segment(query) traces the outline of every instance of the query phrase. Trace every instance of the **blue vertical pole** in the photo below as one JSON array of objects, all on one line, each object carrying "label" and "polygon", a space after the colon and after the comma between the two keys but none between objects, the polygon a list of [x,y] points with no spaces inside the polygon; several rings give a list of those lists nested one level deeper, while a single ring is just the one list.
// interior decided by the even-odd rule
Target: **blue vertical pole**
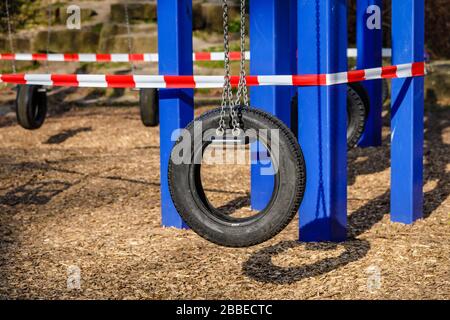
[{"label": "blue vertical pole", "polygon": [[[297,74],[297,60],[298,56],[297,35],[297,0],[290,0],[290,48],[291,66],[292,74]],[[298,102],[297,105],[293,104],[291,106],[291,120],[290,125],[291,129],[298,138]],[[297,87],[291,87],[291,101],[297,94]]]},{"label": "blue vertical pole", "polygon": [[[193,50],[192,37],[192,0],[159,0],[157,4],[158,28],[159,72],[162,75],[193,75],[193,70],[192,54]],[[167,171],[172,147],[174,143],[171,139],[172,133],[178,129],[186,126],[193,118],[193,89],[161,89],[159,93],[160,101],[160,120],[161,194],[162,226],[183,228],[187,227],[174,207],[168,188]]]},{"label": "blue vertical pole", "polygon": [[[291,61],[291,65],[290,67],[293,72],[293,74],[297,74],[297,60],[298,56],[297,51],[298,53],[297,38],[297,0],[290,0],[290,19],[289,23],[290,23],[289,27],[290,43],[290,53],[289,53]],[[292,89],[294,91],[293,94],[297,94],[297,90],[294,86]]]},{"label": "blue vertical pole", "polygon": [[[299,141],[304,153],[307,170],[307,181],[305,195],[299,212],[300,222],[300,241],[342,241],[346,239],[347,166],[346,124],[346,106],[347,84],[325,87],[299,87]],[[298,74],[319,74],[341,72],[347,71],[347,1],[337,0],[310,0],[298,2]]]},{"label": "blue vertical pole", "polygon": [[[423,180],[424,106],[424,77],[397,79],[392,79],[391,133],[391,218],[393,222],[412,223],[423,216]],[[424,0],[392,0],[392,44],[393,54],[392,61],[394,65],[398,64],[424,61]]]},{"label": "blue vertical pole", "polygon": [[[358,69],[376,68],[382,66],[382,0],[357,0],[357,47],[358,51],[357,64]],[[363,85],[368,94],[370,102],[370,110],[366,124],[366,128],[359,142],[359,147],[369,147],[380,146],[382,142],[382,80],[363,81]]]},{"label": "blue vertical pole", "polygon": [[[290,15],[290,1],[268,0],[250,0],[250,49],[251,53],[250,72],[255,75],[264,75],[291,74],[293,70],[293,61],[290,54],[290,47],[291,43],[289,19]],[[275,115],[290,126],[290,103],[292,95],[292,89],[288,87],[257,87],[251,89],[251,103],[252,107],[261,109]],[[252,166],[251,183],[251,204],[253,209],[260,210],[265,208],[273,192],[273,176],[262,176],[259,171],[264,164],[259,163]],[[260,155],[264,154],[263,146],[258,146],[254,145],[252,148],[253,152],[259,152]]]}]

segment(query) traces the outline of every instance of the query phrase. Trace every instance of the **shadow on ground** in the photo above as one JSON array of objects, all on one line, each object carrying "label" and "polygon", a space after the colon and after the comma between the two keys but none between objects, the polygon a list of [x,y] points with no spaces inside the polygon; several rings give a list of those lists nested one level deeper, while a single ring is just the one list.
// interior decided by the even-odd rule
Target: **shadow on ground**
[{"label": "shadow on ground", "polygon": [[[308,244],[292,241],[283,241],[275,245],[261,249],[252,254],[242,267],[244,274],[260,282],[279,284],[290,284],[309,277],[321,275],[339,268],[364,257],[370,249],[370,243],[365,240],[357,239],[359,235],[369,230],[383,218],[389,212],[390,200],[390,192],[386,191],[385,193],[365,204],[348,217],[348,236],[349,240],[341,244],[345,250],[340,256],[326,259],[309,264],[286,268],[275,265],[271,259],[289,249],[303,247],[307,250],[330,250],[336,248],[337,244],[328,243]],[[428,218],[442,203],[450,194],[450,174],[447,170],[448,156],[450,152],[450,145],[443,142],[443,133],[450,128],[450,121],[447,110],[434,113],[428,113],[425,125],[425,164],[424,182],[436,182],[436,186],[432,190],[425,193],[424,210],[424,219]],[[370,168],[370,173],[385,171],[389,164],[389,150],[387,146],[380,149],[377,153],[382,159],[366,158],[370,165],[365,167]],[[354,181],[356,174],[368,174],[358,170],[359,164],[352,168],[356,158],[353,153],[349,155],[350,181]],[[356,150],[359,156],[373,151],[367,150]]]},{"label": "shadow on ground", "polygon": [[82,132],[91,132],[93,128],[89,127],[83,127],[81,128],[71,129],[65,130],[59,133],[48,138],[48,140],[43,144],[52,144],[57,145],[55,144],[60,144]]},{"label": "shadow on ground", "polygon": [[27,183],[7,192],[4,196],[0,196],[0,204],[11,206],[15,206],[19,204],[32,205],[43,205],[48,203],[52,198],[70,188],[73,185],[64,181],[55,180],[47,181],[36,181],[33,179]]}]

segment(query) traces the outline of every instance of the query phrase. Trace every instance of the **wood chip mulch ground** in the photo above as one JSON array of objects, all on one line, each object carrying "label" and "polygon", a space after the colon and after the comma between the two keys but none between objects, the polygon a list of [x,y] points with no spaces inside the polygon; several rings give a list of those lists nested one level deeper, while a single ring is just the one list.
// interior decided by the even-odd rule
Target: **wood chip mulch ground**
[{"label": "wood chip mulch ground", "polygon": [[[247,249],[226,249],[206,242],[191,231],[160,228],[159,128],[146,128],[141,125],[137,108],[86,108],[49,118],[41,130],[27,132],[8,120],[0,124],[0,298],[53,299],[274,299],[405,299],[450,299],[450,109],[426,114],[425,178],[425,218],[413,225],[392,224],[389,220],[389,131],[385,127],[383,148],[353,149],[349,154],[349,240],[341,244],[307,244],[298,242],[298,224],[296,218],[286,230],[269,242]],[[222,179],[210,179],[211,197],[225,205],[230,202],[239,207],[248,206],[248,185],[230,177],[225,184]],[[80,273],[80,288],[72,276]],[[236,173],[245,177],[243,169]]]}]

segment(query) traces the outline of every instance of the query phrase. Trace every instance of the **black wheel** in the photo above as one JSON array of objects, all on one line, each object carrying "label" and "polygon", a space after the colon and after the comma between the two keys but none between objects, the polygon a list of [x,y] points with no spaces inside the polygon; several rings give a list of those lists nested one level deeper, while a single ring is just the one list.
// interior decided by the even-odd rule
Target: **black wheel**
[{"label": "black wheel", "polygon": [[[348,148],[353,148],[357,143],[362,135],[370,108],[370,103],[369,98],[364,88],[358,83],[351,83],[348,85],[347,106],[347,117],[348,121],[347,128],[347,142]],[[292,131],[297,135],[298,127],[298,95],[295,95],[291,101],[291,113]]]},{"label": "black wheel", "polygon": [[47,97],[45,89],[41,86],[35,85],[19,85],[17,90],[16,103],[16,114],[19,125],[28,130],[34,130],[40,128],[44,123],[47,113]]},{"label": "black wheel", "polygon": [[347,144],[348,148],[352,148],[356,146],[362,135],[364,131],[367,118],[369,113],[370,107],[370,101],[368,96],[363,86],[359,83],[349,83],[348,87],[347,98]]},{"label": "black wheel", "polygon": [[298,93],[291,98],[291,130],[296,137],[298,138]]},{"label": "black wheel", "polygon": [[[254,215],[245,218],[233,217],[215,208],[208,200],[202,185],[201,172],[203,154],[215,137],[220,117],[220,108],[204,114],[186,127],[186,134],[182,134],[172,150],[168,172],[170,193],[176,208],[184,220],[197,234],[214,243],[229,247],[246,247],[258,244],[273,237],[283,230],[297,213],[304,193],[306,178],[306,169],[302,152],[293,133],[281,121],[267,113],[257,109],[239,108],[243,132],[245,132],[244,145],[257,141],[265,146],[270,155],[270,159],[274,168],[274,189],[270,200],[265,208]],[[183,153],[180,149],[185,145],[190,146],[190,152]],[[279,134],[279,143],[276,143],[275,132]],[[196,129],[201,122],[201,130]],[[230,130],[227,130],[227,135],[231,135]],[[184,160],[180,161],[180,154]]]},{"label": "black wheel", "polygon": [[140,90],[140,112],[142,123],[147,127],[154,127],[159,125],[159,101],[158,90],[153,88],[145,88]]},{"label": "black wheel", "polygon": [[390,92],[389,88],[388,81],[387,79],[382,79],[382,99],[383,105],[389,98]]}]

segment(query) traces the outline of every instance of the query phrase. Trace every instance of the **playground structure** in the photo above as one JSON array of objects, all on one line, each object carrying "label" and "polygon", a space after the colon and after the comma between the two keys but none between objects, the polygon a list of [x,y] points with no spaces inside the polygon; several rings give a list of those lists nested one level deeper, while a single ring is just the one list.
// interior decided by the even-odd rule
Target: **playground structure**
[{"label": "playground structure", "polygon": [[[18,61],[60,62],[110,63],[116,62],[140,63],[138,62],[155,63],[159,61],[158,53],[122,53],[108,54],[66,53],[62,54],[54,53],[0,53],[0,60],[13,62]],[[139,104],[142,122],[145,126],[150,127],[159,125],[159,102],[157,89],[140,89],[139,98]],[[31,130],[40,128],[45,120],[46,116],[47,106],[41,99],[37,104],[38,110],[30,113],[41,115],[34,120],[31,116],[22,116],[33,108],[23,102],[18,102],[16,106],[18,123],[25,129]],[[358,142],[365,124],[367,113],[370,108],[367,93],[360,85],[354,84],[349,89],[349,98],[355,90],[359,100],[363,100],[364,104],[364,120],[354,124],[349,123],[348,135],[349,147],[353,147]],[[193,55],[193,62],[206,61],[222,61],[226,58],[224,52],[195,52]],[[388,99],[389,91],[387,80],[383,78],[383,100],[383,104]],[[230,52],[229,61],[239,61],[241,57],[241,52]],[[357,58],[357,50],[354,48],[349,48],[347,52],[349,58]],[[391,57],[391,49],[387,48],[383,48],[382,55],[385,58]],[[296,96],[292,102],[293,113],[298,107],[298,100]],[[351,109],[357,105],[349,103],[349,116],[353,115]],[[245,60],[250,61],[250,51],[245,51]],[[41,97],[45,96],[45,88],[39,87]],[[293,123],[291,127],[295,132],[297,125]],[[9,24],[12,22],[8,19]],[[358,117],[351,117],[354,119]]]},{"label": "playground structure", "polygon": [[[307,182],[305,195],[300,210],[300,241],[342,241],[346,239],[347,160],[346,125],[346,83],[331,86],[285,87],[256,87],[251,89],[251,100],[253,105],[275,115],[289,126],[292,121],[288,107],[294,94],[298,90],[298,138],[305,156],[307,171]],[[333,0],[301,1],[251,0],[250,4],[251,74],[327,74],[347,71],[347,5],[345,1]],[[413,71],[408,78],[392,80],[391,161],[391,220],[395,222],[411,223],[422,217],[423,195],[423,77],[413,77]],[[159,69],[161,75],[189,75],[193,74],[192,59],[192,0],[168,0],[158,3]],[[187,227],[176,211],[169,193],[167,181],[167,168],[172,147],[171,135],[174,130],[185,127],[193,118],[193,89],[160,89],[161,149],[161,192],[163,225],[180,228]],[[398,1],[392,2],[392,64],[401,64],[424,61],[424,0]],[[367,22],[370,16],[381,19],[382,0],[358,0],[357,20],[358,69],[381,67],[382,59],[382,39],[381,20],[378,28],[369,28]],[[365,131],[359,145],[365,147],[381,145],[381,79],[363,83],[369,95],[371,108]],[[269,178],[259,175],[257,168],[252,168],[251,204],[256,209],[264,207],[270,195],[272,183]]]},{"label": "playground structure", "polygon": [[[68,53],[60,54],[52,53],[48,54],[42,53],[0,53],[0,60],[19,61],[38,61],[61,62],[155,62],[155,63],[159,61],[159,55],[156,53],[134,53],[130,54],[124,53],[105,54],[83,53]],[[204,61],[224,61],[224,52],[209,52],[197,52],[193,53],[193,62]],[[239,61],[241,56],[239,52],[230,52],[230,61]],[[353,58],[357,58],[357,50],[353,48],[349,48],[347,52],[349,57]],[[391,50],[387,48],[383,48],[383,57],[387,58],[391,58]],[[245,51],[246,60],[250,60],[251,55],[249,51]]]},{"label": "playground structure", "polygon": [[[347,146],[345,138],[346,126],[346,81],[330,86],[304,86],[256,87],[251,90],[252,105],[275,115],[290,127],[295,121],[291,116],[289,105],[292,98],[298,93],[298,137],[306,159],[308,177],[306,191],[300,212],[300,239],[306,241],[340,241],[346,238],[346,156]],[[260,1],[252,0],[250,4],[251,60],[251,74],[278,75],[291,74],[306,75],[339,74],[347,71],[346,6],[345,1],[333,0],[321,0],[304,2],[268,0]],[[392,165],[391,216],[393,221],[410,223],[421,217],[422,207],[423,80],[412,73],[405,79],[394,79],[392,87]],[[192,0],[166,0],[158,3],[159,61],[160,75],[177,77],[192,74]],[[162,221],[164,226],[186,227],[174,207],[167,187],[167,166],[172,146],[171,137],[173,131],[186,125],[193,119],[193,90],[176,84],[169,89],[160,89]],[[392,55],[394,65],[423,61],[423,1],[412,0],[408,1],[393,1]],[[381,38],[381,29],[367,29],[367,19],[374,12],[367,9],[382,6],[382,1],[358,0],[358,69],[380,68],[382,55]],[[363,147],[381,145],[381,79],[363,83],[369,95],[371,109],[365,131],[359,145]],[[266,177],[260,176],[258,168],[252,167],[252,208],[263,208],[270,195],[272,182]],[[66,86],[74,83],[72,77],[73,83],[61,81]]]},{"label": "playground structure", "polygon": [[[13,71],[16,70],[15,61],[36,61],[45,62],[48,70],[48,62],[129,62],[134,74],[135,68],[134,62],[159,62],[159,55],[155,53],[133,53],[133,46],[131,36],[128,2],[124,3],[125,18],[129,53],[100,54],[84,53],[49,53],[52,9],[50,4],[46,9],[48,17],[47,36],[47,53],[14,53],[12,29],[12,21],[9,11],[9,0],[5,0],[10,53],[0,53],[0,60],[11,61]],[[40,85],[32,89],[24,89],[21,83],[17,88],[16,111],[18,123],[25,129],[32,130],[40,128],[45,120],[47,112],[46,86]],[[348,102],[347,110],[348,118],[347,138],[349,148],[354,147],[363,133],[370,108],[370,103],[365,89],[358,84],[349,83]],[[159,122],[159,95],[156,88],[139,88],[139,104],[142,123],[148,127],[157,126]],[[225,52],[194,52],[192,61],[225,61]],[[250,51],[241,50],[241,52],[229,52],[229,61],[239,61],[243,56],[246,60],[250,60]],[[292,118],[297,119],[298,97],[294,96],[291,105]],[[383,103],[387,100],[389,92],[387,80],[383,78]],[[357,48],[349,48],[347,51],[348,57],[357,58]],[[382,57],[391,57],[392,53],[390,48],[382,48]],[[295,120],[291,125],[291,129],[296,133],[298,125]]]}]

